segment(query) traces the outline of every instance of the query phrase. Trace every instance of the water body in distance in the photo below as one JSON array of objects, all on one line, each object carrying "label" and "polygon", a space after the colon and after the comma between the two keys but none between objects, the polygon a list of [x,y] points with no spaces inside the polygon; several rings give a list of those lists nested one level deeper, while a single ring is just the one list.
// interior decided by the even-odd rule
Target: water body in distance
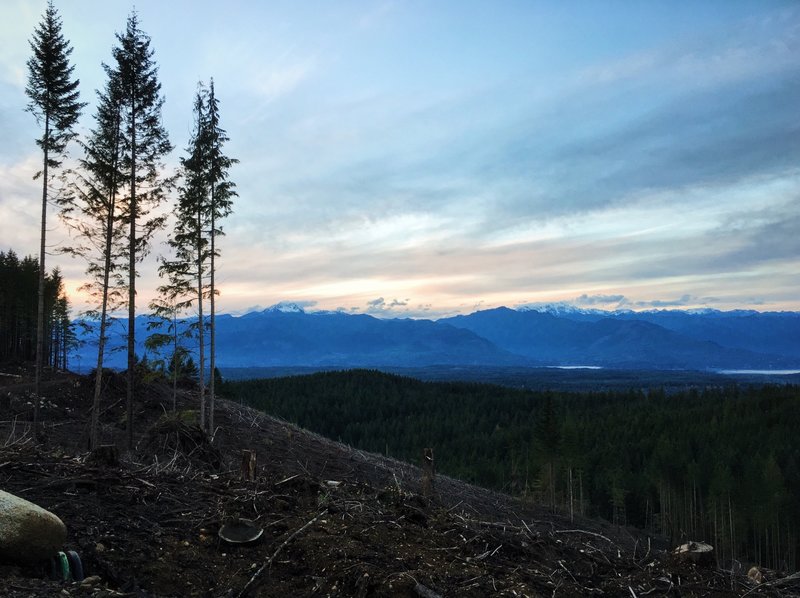
[{"label": "water body in distance", "polygon": [[727,375],[762,375],[766,376],[771,375],[793,375],[800,374],[800,370],[768,370],[746,369],[736,370],[738,369],[733,369],[729,370],[715,370],[719,373]]}]

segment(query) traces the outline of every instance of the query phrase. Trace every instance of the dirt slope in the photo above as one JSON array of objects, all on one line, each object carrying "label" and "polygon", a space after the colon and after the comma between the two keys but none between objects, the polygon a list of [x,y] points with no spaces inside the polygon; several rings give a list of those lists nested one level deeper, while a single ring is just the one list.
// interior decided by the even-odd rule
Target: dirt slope
[{"label": "dirt slope", "polygon": [[[420,470],[404,463],[351,449],[231,402],[220,401],[216,415],[218,430],[212,444],[190,423],[196,400],[191,391],[181,391],[177,415],[172,415],[169,389],[160,385],[142,385],[137,402],[137,449],[115,465],[91,464],[85,451],[89,380],[69,376],[49,384],[44,408],[45,444],[35,445],[29,435],[29,384],[23,379],[4,379],[0,388],[0,487],[54,511],[69,527],[68,547],[80,552],[88,575],[100,576],[88,584],[49,581],[41,568],[0,564],[0,596],[279,596],[592,596],[756,596],[799,595],[795,580],[773,576],[758,587],[745,576],[674,562],[642,535],[591,520],[572,521],[531,505],[438,475],[435,480],[435,497],[420,497]],[[105,438],[110,442],[122,441],[123,383],[116,377],[109,380],[107,408],[103,415]],[[238,517],[252,519],[265,531],[257,544],[243,546],[228,545],[216,535],[222,524]],[[243,448],[257,452],[257,480],[243,481],[239,467]]]}]

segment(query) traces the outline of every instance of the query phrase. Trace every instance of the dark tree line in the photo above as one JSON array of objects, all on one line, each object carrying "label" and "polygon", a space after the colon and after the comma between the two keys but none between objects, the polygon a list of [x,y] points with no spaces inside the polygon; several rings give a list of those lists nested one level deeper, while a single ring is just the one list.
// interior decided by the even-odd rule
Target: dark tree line
[{"label": "dark tree line", "polygon": [[226,394],[314,431],[365,450],[387,454],[417,463],[423,447],[435,447],[438,470],[477,484],[523,496],[569,513],[599,515],[620,525],[630,524],[667,537],[674,543],[691,540],[707,541],[716,547],[721,564],[749,560],[768,567],[795,570],[798,566],[797,544],[800,537],[800,446],[796,439],[800,423],[800,386],[733,387],[689,390],[668,395],[659,390],[580,393],[527,391],[488,385],[460,383],[429,383],[375,372],[353,371],[225,383]]},{"label": "dark tree line", "polygon": [[[34,362],[37,350],[39,270],[38,260],[31,256],[20,259],[12,250],[5,252],[0,251],[0,362]],[[59,269],[54,269],[50,274],[44,276],[44,328],[42,338],[42,366],[62,370],[66,369],[68,350],[76,340],[69,317],[69,304],[63,289],[63,283]]]}]

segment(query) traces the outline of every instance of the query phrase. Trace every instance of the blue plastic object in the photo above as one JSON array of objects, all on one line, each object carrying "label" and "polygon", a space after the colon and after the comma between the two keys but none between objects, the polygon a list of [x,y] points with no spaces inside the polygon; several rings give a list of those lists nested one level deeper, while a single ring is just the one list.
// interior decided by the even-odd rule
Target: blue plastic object
[{"label": "blue plastic object", "polygon": [[68,550],[66,554],[73,580],[80,582],[85,579],[82,562],[77,552],[73,550]]},{"label": "blue plastic object", "polygon": [[70,580],[70,567],[68,557],[63,551],[59,551],[57,557],[59,570],[60,572],[60,577],[62,581],[66,582]]}]

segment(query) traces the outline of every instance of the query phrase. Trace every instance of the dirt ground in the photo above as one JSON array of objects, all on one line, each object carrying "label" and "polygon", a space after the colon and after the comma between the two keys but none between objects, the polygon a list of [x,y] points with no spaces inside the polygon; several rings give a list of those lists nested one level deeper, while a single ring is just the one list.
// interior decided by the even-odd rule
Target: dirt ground
[{"label": "dirt ground", "polygon": [[[596,521],[568,517],[442,476],[436,476],[432,496],[421,496],[420,469],[382,456],[363,453],[229,401],[218,401],[215,417],[217,428],[213,443],[193,425],[198,400],[191,389],[182,389],[174,413],[170,388],[157,384],[140,384],[136,402],[136,450],[122,455],[118,464],[92,463],[86,451],[91,380],[75,376],[61,376],[44,383],[44,442],[34,443],[29,430],[32,410],[31,384],[23,371],[0,377],[0,488],[29,500],[57,514],[69,528],[67,547],[80,553],[88,579],[85,583],[49,581],[42,566],[0,564],[0,596],[353,596],[357,597],[566,596],[800,596],[800,580],[766,571],[766,581],[757,585],[741,571],[733,572],[676,561],[662,550],[663,544],[640,533]],[[124,436],[124,381],[118,375],[109,378],[102,420],[104,440],[121,448]],[[217,536],[221,526],[238,518],[252,519],[264,533],[254,544],[231,545]],[[242,451],[248,449],[257,454],[256,480],[244,480],[241,471]]]}]

